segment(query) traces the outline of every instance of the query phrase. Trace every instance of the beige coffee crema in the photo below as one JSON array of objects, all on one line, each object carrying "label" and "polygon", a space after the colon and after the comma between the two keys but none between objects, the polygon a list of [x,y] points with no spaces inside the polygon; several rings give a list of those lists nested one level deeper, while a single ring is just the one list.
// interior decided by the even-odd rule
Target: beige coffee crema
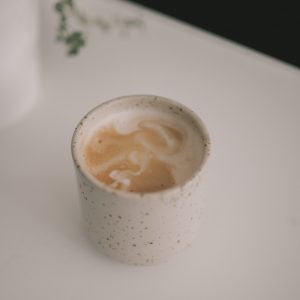
[{"label": "beige coffee crema", "polygon": [[203,158],[204,152],[204,147],[203,142],[199,133],[193,130],[189,122],[170,114],[154,112],[147,112],[133,113],[129,111],[125,111],[106,118],[100,122],[98,127],[94,130],[88,138],[84,148],[84,158],[87,169],[97,180],[112,188],[132,192],[144,193],[164,190],[186,181],[196,172]]}]

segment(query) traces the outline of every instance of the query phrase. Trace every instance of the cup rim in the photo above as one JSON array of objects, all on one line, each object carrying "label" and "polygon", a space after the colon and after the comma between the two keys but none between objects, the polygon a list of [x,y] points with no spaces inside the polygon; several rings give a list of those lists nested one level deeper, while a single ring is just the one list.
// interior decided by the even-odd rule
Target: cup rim
[{"label": "cup rim", "polygon": [[[93,183],[94,185],[108,193],[122,197],[134,199],[153,198],[161,197],[161,195],[170,194],[181,190],[196,177],[197,177],[203,168],[210,154],[211,144],[211,140],[207,129],[201,118],[192,110],[183,104],[174,100],[161,96],[150,94],[133,94],[129,95],[119,96],[103,102],[99,104],[87,112],[80,120],[74,130],[71,140],[71,151],[73,162],[76,168],[84,178]],[[181,109],[192,118],[193,121],[197,123],[203,135],[204,149],[204,156],[196,171],[185,181],[172,187],[159,191],[140,193],[142,192],[129,192],[112,188],[101,182],[84,169],[79,161],[76,150],[77,141],[80,137],[79,132],[84,126],[87,119],[96,111],[114,102],[135,98],[155,98]]]}]

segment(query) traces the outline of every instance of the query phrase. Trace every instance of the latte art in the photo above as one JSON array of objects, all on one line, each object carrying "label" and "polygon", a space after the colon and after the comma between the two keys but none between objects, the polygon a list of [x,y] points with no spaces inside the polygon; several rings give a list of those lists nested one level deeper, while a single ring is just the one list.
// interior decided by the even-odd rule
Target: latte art
[{"label": "latte art", "polygon": [[94,133],[90,138],[85,148],[85,160],[90,173],[103,183],[113,188],[131,192],[153,192],[163,190],[171,187],[185,180],[198,165],[197,160],[202,156],[194,152],[197,147],[199,153],[199,141],[193,140],[193,136],[184,124],[170,119],[157,119],[156,118],[133,118],[129,120],[126,117],[126,122],[114,121],[108,122]]}]

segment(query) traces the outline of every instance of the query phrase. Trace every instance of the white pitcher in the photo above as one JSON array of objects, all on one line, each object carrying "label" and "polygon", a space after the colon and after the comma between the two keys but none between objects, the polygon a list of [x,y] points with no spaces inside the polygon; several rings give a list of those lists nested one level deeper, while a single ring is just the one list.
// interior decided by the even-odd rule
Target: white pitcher
[{"label": "white pitcher", "polygon": [[38,1],[34,0],[11,0],[9,1],[0,1],[0,129],[21,119],[31,108],[37,99],[39,87],[39,77],[38,73],[39,69],[38,36],[39,31],[38,22]]}]

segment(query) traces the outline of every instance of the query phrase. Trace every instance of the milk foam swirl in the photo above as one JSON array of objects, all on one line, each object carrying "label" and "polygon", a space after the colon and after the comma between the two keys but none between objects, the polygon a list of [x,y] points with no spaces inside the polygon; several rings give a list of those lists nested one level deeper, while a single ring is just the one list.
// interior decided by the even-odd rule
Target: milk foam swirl
[{"label": "milk foam swirl", "polygon": [[141,118],[123,118],[118,121],[107,122],[104,126],[94,133],[87,144],[85,153],[87,165],[90,171],[97,179],[113,188],[135,192],[145,192],[156,191],[171,187],[179,183],[189,177],[201,159],[200,155],[196,155],[195,150],[201,148],[199,138],[195,140],[195,135],[184,122],[179,122],[169,118],[149,118],[149,116]]}]

